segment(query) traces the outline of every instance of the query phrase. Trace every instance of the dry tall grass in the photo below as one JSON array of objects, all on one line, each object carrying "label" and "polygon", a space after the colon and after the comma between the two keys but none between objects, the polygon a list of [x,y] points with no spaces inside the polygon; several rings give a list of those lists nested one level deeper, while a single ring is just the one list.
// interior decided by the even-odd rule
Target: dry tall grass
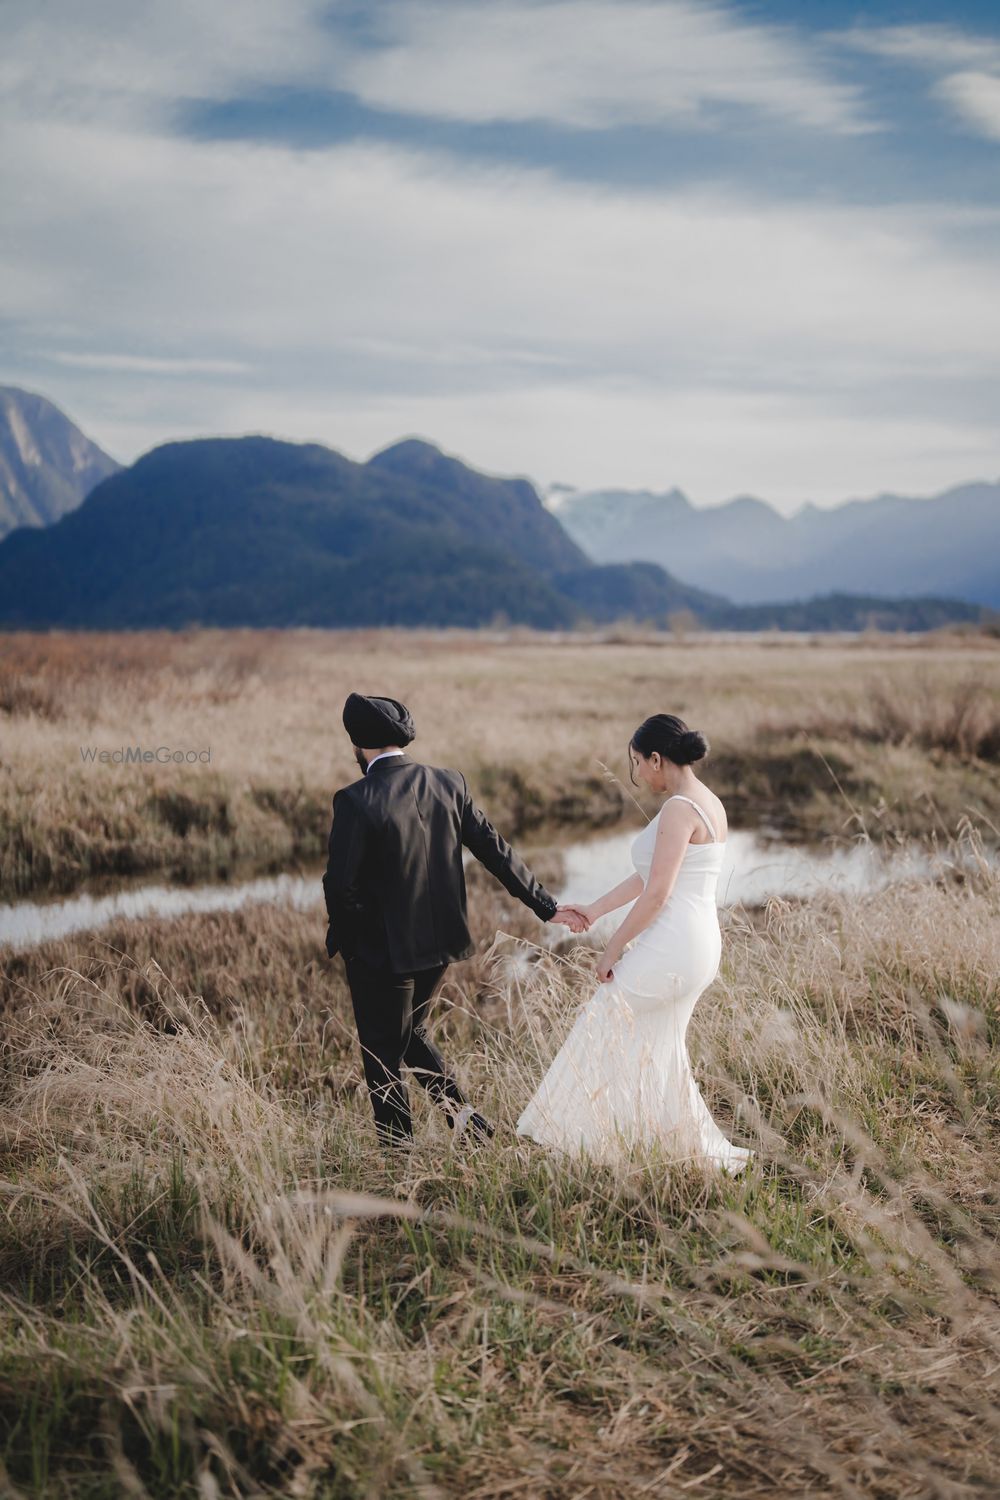
[{"label": "dry tall grass", "polygon": [[490,1145],[462,1154],[420,1098],[418,1146],[408,1163],[389,1167],[377,1155],[339,967],[318,959],[317,915],[275,908],[134,925],[17,956],[4,978],[5,1059],[0,1098],[5,1155],[0,1243],[0,1409],[8,1494],[90,1496],[517,1497],[728,1496],[972,1497],[1000,1490],[996,1389],[1000,1350],[996,1243],[1000,1004],[1000,881],[985,863],[964,878],[734,916],[727,928],[723,974],[697,1010],[690,1047],[712,1110],[760,1153],[750,1173],[736,1181],[674,1170],[654,1154],[617,1173],[557,1158],[509,1134],[513,1120],[594,979],[586,942],[539,949],[533,919],[477,874],[474,912],[481,957],[450,976],[439,1028],[466,1081],[505,1128]]},{"label": "dry tall grass", "polygon": [[[874,838],[923,832],[929,823],[952,834],[963,814],[1000,824],[1000,643],[983,640],[821,642],[549,636],[513,632],[507,639],[464,633],[207,631],[171,634],[0,636],[0,898],[31,890],[71,889],[87,876],[132,875],[170,867],[192,878],[244,865],[266,870],[324,850],[333,789],[357,775],[339,717],[348,690],[384,691],[409,702],[419,730],[414,753],[435,763],[459,765],[499,825],[511,836],[554,823],[596,827],[619,819],[628,803],[603,767],[627,776],[625,745],[636,723],[653,711],[674,710],[706,730],[714,745],[707,773],[739,825],[769,821],[794,838],[866,831]],[[135,746],[212,750],[210,765],[103,766],[81,762],[80,746]]]}]

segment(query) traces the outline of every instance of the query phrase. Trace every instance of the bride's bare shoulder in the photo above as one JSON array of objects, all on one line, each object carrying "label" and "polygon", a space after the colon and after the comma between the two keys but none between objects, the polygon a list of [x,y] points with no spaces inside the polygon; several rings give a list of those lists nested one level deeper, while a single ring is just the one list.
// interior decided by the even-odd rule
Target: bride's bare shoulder
[{"label": "bride's bare shoulder", "polygon": [[710,809],[716,814],[716,826],[722,838],[726,837],[728,830],[728,818],[725,805],[720,797],[705,785],[704,790],[709,800]]}]

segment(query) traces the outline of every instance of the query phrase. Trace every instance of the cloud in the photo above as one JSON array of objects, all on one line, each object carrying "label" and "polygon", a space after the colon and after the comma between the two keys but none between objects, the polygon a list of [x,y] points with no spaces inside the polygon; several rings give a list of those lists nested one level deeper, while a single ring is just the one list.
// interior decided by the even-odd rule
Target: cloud
[{"label": "cloud", "polygon": [[973,66],[1000,67],[1000,44],[995,37],[973,35],[946,24],[885,27],[856,27],[828,35],[830,39],[877,56],[938,70]]},{"label": "cloud", "polygon": [[157,375],[232,375],[247,372],[252,366],[242,361],[197,357],[193,358],[90,352],[55,351],[44,356],[60,364],[92,370]]},{"label": "cloud", "polygon": [[698,366],[743,374],[760,366],[764,349],[774,370],[805,357],[830,371],[867,366],[880,376],[914,360],[994,369],[1000,340],[1000,272],[993,256],[964,243],[965,232],[997,233],[998,211],[778,201],[728,185],[644,194],[563,181],[549,171],[471,166],[446,155],[359,143],[318,152],[217,142],[212,144],[48,124],[24,132],[1,177],[5,201],[22,205],[5,236],[5,259],[33,270],[14,307],[0,278],[0,310],[30,320],[54,352],[87,355],[101,347],[134,357],[222,359],[275,364],[290,354],[320,356],[347,349],[380,360],[379,339],[439,362],[444,351],[457,368],[539,360],[681,374]]},{"label": "cloud", "polygon": [[327,80],[334,55],[331,36],[321,23],[326,7],[318,0],[215,0],[208,6],[197,0],[172,0],[169,5],[137,5],[134,0],[90,0],[86,6],[59,0],[41,7],[33,0],[4,0],[4,49],[0,57],[0,95],[5,115],[134,125],[166,116],[180,97],[225,98],[236,91],[276,81],[306,86]]},{"label": "cloud", "polygon": [[[945,482],[983,453],[983,424],[964,398],[964,382],[995,390],[1000,364],[1000,264],[988,248],[1000,233],[996,211],[925,205],[891,208],[777,201],[726,184],[668,193],[637,193],[566,182],[547,171],[464,166],[448,155],[361,144],[310,152],[45,123],[20,131],[19,148],[0,168],[0,193],[21,209],[8,226],[0,269],[0,316],[31,331],[30,347],[58,361],[67,381],[52,392],[120,458],[167,437],[258,428],[362,452],[418,428],[488,467],[536,472],[540,477],[686,483],[700,499],[752,487],[774,496],[831,498],[864,485],[865,462],[881,485],[935,472]],[[898,406],[923,383],[934,384],[935,405],[909,417]],[[32,268],[12,302],[5,265]],[[949,382],[963,384],[962,401],[949,396]]]},{"label": "cloud", "polygon": [[845,135],[876,129],[857,86],[834,79],[817,43],[791,28],[746,20],[735,7],[712,0],[501,0],[479,7],[448,0],[386,0],[372,5],[361,30],[353,5],[319,0],[174,0],[170,6],[136,6],[133,0],[96,0],[84,7],[56,0],[41,9],[31,0],[6,0],[4,53],[0,54],[0,108],[6,115],[131,126],[169,126],[180,101],[224,102],[274,88],[351,93],[371,109],[468,123],[540,121],[581,128],[666,124],[698,131],[732,125],[733,110],[785,126]]},{"label": "cloud", "polygon": [[[734,105],[834,133],[863,124],[856,96],[832,92],[791,32],[739,23],[721,6],[573,4],[530,7],[544,25],[521,37],[524,80],[514,76],[508,27],[527,10],[504,0],[483,8],[394,7],[372,23],[376,45],[348,44],[311,0],[231,0],[138,10],[127,0],[64,9],[65,26],[17,1],[0,67],[0,200],[7,206],[0,248],[0,314],[7,378],[47,392],[122,460],[168,438],[258,430],[325,442],[359,456],[414,430],[493,470],[580,483],[683,484],[701,501],[751,488],[787,504],[883,487],[926,489],[999,466],[992,412],[1000,369],[1000,213],[987,207],[776,198],[761,175],[668,191],[566,181],[555,172],[360,141],[317,150],[182,137],[172,130],[179,96],[215,97],[284,81],[309,89],[345,84],[404,108],[458,108],[465,75],[482,109],[549,109],[551,120],[688,119],[701,126]],[[419,76],[397,97],[384,66],[405,56]],[[426,53],[438,39],[456,76],[448,87]],[[600,18],[574,40],[564,27],[567,15]],[[677,75],[665,89],[664,57]]]},{"label": "cloud", "polygon": [[1000,72],[993,74],[971,71],[965,71],[948,75],[939,81],[935,90],[936,94],[950,104],[965,121],[988,138],[1000,140]]},{"label": "cloud", "polygon": [[933,95],[949,105],[962,122],[986,138],[1000,140],[1000,44],[995,37],[976,36],[945,25],[878,28],[854,28],[839,34],[838,39],[850,46],[892,60],[917,66],[940,75],[932,87]]},{"label": "cloud", "polygon": [[845,134],[872,128],[857,87],[835,80],[810,45],[793,29],[744,20],[733,6],[690,0],[502,0],[480,7],[430,0],[400,0],[371,6],[361,40],[353,6],[314,0],[173,0],[170,6],[136,6],[133,0],[96,0],[84,7],[58,1],[41,8],[32,0],[7,0],[0,84],[5,110],[20,109],[27,115],[109,122],[167,121],[178,99],[227,100],[268,86],[348,91],[376,109],[474,122],[546,120],[579,127],[660,123],[711,125],[719,106],[736,107],[793,125]]},{"label": "cloud", "polygon": [[873,128],[855,87],[834,81],[791,30],[743,20],[731,6],[680,0],[542,0],[538,3],[497,0],[488,7],[407,1],[381,11],[376,34],[381,45],[350,51],[341,65],[341,82],[372,107],[467,121],[547,121],[593,129],[626,124],[675,123],[706,126],[719,105],[747,109],[791,124],[844,134]]}]

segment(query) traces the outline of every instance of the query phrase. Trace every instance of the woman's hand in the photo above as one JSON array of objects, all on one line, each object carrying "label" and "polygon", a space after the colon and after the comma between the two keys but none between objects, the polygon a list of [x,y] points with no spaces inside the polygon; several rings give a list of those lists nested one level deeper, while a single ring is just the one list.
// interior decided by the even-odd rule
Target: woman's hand
[{"label": "woman's hand", "polygon": [[613,953],[610,948],[606,948],[599,957],[596,964],[596,969],[598,980],[603,983],[613,979],[613,965],[618,959],[618,955]]},{"label": "woman's hand", "polygon": [[575,934],[579,934],[588,930],[591,924],[586,908],[575,905],[560,905],[551,920],[565,925]]}]

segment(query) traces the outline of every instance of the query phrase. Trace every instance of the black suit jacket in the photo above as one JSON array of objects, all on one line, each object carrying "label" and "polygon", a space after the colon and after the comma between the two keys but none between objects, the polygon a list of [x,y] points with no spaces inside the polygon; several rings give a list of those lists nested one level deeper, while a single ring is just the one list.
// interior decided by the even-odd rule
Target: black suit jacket
[{"label": "black suit jacket", "polygon": [[468,927],[462,850],[465,846],[505,887],[545,920],[550,920],[558,904],[472,801],[462,772],[423,765],[404,754],[374,761],[365,777],[339,790],[334,797],[328,864],[323,880],[329,923],[326,947],[330,957],[338,952],[401,974],[467,958],[475,951]]}]

